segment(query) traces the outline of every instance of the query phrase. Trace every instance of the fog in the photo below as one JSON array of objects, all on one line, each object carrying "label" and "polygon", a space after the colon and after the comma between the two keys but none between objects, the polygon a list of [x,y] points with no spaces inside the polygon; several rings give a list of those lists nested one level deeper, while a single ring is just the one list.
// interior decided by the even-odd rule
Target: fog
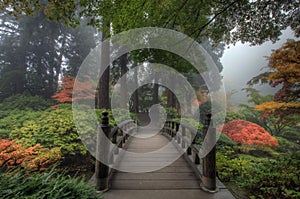
[{"label": "fog", "polygon": [[[283,31],[281,36],[276,43],[268,42],[263,43],[265,44],[255,46],[251,46],[247,43],[243,44],[239,42],[235,45],[229,45],[227,49],[225,49],[224,53],[221,59],[221,64],[222,62],[224,68],[222,73],[224,80],[225,88],[227,92],[234,90],[238,91],[231,99],[232,103],[236,104],[241,103],[246,103],[247,101],[246,93],[240,90],[248,86],[246,84],[252,77],[256,76],[266,70],[268,63],[266,56],[270,56],[272,49],[277,49],[281,47],[288,39],[296,39],[294,36],[292,31],[288,29],[288,30]],[[276,89],[268,85],[259,85],[255,87],[263,94],[272,94]]]}]

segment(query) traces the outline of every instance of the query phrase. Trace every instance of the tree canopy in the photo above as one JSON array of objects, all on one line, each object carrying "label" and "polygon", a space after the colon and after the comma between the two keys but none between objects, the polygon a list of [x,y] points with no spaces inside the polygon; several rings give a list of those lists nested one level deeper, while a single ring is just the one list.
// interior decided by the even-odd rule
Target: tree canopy
[{"label": "tree canopy", "polygon": [[[205,35],[213,39],[217,43],[221,41],[226,42],[237,42],[235,41],[249,42],[253,44],[260,44],[268,40],[276,41],[281,34],[281,30],[290,27],[298,38],[300,32],[300,28],[299,24],[300,18],[299,0],[284,0],[280,1],[270,0],[253,1],[245,0],[206,1],[190,0],[155,0],[151,1],[139,0],[130,0],[126,1],[120,0],[113,1],[109,0],[84,0],[76,1],[72,0],[50,1],[29,0],[21,1],[11,1],[7,0],[0,3],[0,9],[5,10],[9,9],[10,13],[16,16],[23,14],[32,15],[38,10],[43,9],[48,18],[54,21],[62,21],[66,24],[72,26],[77,26],[80,22],[80,18],[83,16],[90,18],[89,24],[97,26],[102,30],[108,29],[112,23],[114,25],[113,31],[116,33],[134,28],[149,26],[164,27],[174,29],[182,32],[193,38],[198,39]],[[104,23],[100,18],[105,18]]]}]

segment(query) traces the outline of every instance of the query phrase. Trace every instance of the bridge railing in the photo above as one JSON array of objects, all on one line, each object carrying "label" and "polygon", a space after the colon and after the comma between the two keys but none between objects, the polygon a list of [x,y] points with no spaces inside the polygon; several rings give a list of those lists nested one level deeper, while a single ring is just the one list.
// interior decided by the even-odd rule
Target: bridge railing
[{"label": "bridge railing", "polygon": [[199,153],[200,155],[200,146],[195,142],[199,139],[203,139],[208,135],[210,141],[214,142],[213,138],[216,139],[216,132],[215,128],[208,128],[211,121],[211,114],[208,114],[202,131],[188,125],[181,123],[177,121],[167,120],[164,125],[163,132],[173,139],[177,144],[177,148],[185,151],[184,155],[197,174],[201,180],[201,184],[200,187],[205,191],[213,193],[218,191],[218,188],[216,184],[216,147],[214,146],[210,151],[204,158],[200,158]]},{"label": "bridge railing", "polygon": [[[97,137],[97,142],[96,157],[99,157],[96,159],[95,172],[95,186],[96,190],[104,192],[109,190],[109,182],[111,175],[113,171],[113,165],[118,162],[119,154],[119,150],[124,147],[126,142],[131,135],[131,131],[136,128],[136,124],[134,120],[127,120],[122,122],[112,129],[110,125],[109,126],[108,112],[102,112],[101,125],[102,132],[98,133],[104,133],[107,138],[113,143],[113,148],[108,142],[107,144],[105,140],[101,139],[99,135]],[[108,165],[103,163],[99,160],[103,158]]]}]

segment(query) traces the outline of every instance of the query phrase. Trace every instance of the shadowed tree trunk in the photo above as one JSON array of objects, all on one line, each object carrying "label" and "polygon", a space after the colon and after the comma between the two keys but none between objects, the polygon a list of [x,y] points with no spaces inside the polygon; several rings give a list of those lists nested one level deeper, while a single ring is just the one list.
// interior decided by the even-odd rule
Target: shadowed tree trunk
[{"label": "shadowed tree trunk", "polygon": [[154,91],[153,92],[153,104],[158,104],[159,102],[159,91],[158,78],[159,78],[157,73],[155,71],[154,89],[153,87]]},{"label": "shadowed tree trunk", "polygon": [[[99,82],[98,101],[98,108],[103,109],[108,109],[110,108],[109,91],[110,72],[110,67],[108,66],[105,70],[101,77],[100,76]],[[103,63],[105,59],[110,59],[109,44],[110,43],[105,43],[102,45],[101,54],[101,70],[103,70],[105,66],[104,67],[104,63]],[[106,31],[102,32],[102,41],[104,41],[106,36]]]},{"label": "shadowed tree trunk", "polygon": [[[134,95],[134,104],[133,102],[134,111],[135,113],[139,113],[139,103],[138,94],[138,90],[139,89],[135,90]],[[134,68],[134,84],[137,86],[135,86],[137,89],[138,85],[138,68],[136,65]]]},{"label": "shadowed tree trunk", "polygon": [[124,77],[121,80],[121,88],[120,86],[121,94],[121,108],[126,108],[127,106],[127,74],[126,76],[127,69],[127,65],[128,61],[127,57],[127,53],[123,55],[120,58],[121,73],[121,77]]}]

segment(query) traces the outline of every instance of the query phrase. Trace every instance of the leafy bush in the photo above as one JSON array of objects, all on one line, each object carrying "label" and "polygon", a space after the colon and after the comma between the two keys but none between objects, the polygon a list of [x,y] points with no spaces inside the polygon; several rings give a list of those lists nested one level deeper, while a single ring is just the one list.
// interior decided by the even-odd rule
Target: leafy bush
[{"label": "leafy bush", "polygon": [[4,139],[0,139],[0,167],[6,167],[11,168],[19,165],[24,168],[30,170],[44,170],[48,165],[53,163],[57,161],[61,158],[60,153],[60,148],[52,148],[51,150],[42,147],[38,144],[30,147],[26,147],[16,143],[16,140],[11,141]]},{"label": "leafy bush", "polygon": [[276,151],[284,153],[287,152],[294,152],[299,150],[300,148],[300,146],[299,145],[292,142],[284,138],[280,137],[276,137],[276,138],[278,141],[278,148],[277,146]]},{"label": "leafy bush", "polygon": [[47,148],[60,147],[63,155],[71,154],[69,155],[82,154],[86,154],[86,149],[82,144],[80,139],[77,133],[75,125],[73,121],[73,117],[71,109],[58,108],[47,111],[40,115],[39,119],[35,118],[32,120],[28,120],[24,122],[22,127],[18,127],[11,131],[10,136],[11,139],[18,138],[21,142],[25,142],[29,146],[34,145],[38,143]]},{"label": "leafy bush", "polygon": [[201,123],[197,121],[192,118],[175,118],[174,121],[178,121],[179,122],[181,121],[183,124],[188,125],[201,131],[203,128],[203,127],[202,123]]},{"label": "leafy bush", "polygon": [[250,191],[250,193],[261,198],[300,198],[300,178],[299,180],[300,172],[299,166],[300,164],[300,152],[296,152],[282,156],[278,156],[274,159],[262,159],[258,162],[257,160],[254,165],[246,167],[245,172],[237,178],[238,181],[241,186]]},{"label": "leafy bush", "polygon": [[217,155],[217,160],[216,165],[219,176],[221,180],[229,181],[227,180],[233,180],[247,172],[247,167],[252,166],[253,160],[249,159],[244,159],[236,155],[234,151],[231,149],[227,147],[227,150],[223,150],[223,152],[217,152],[216,157]]},{"label": "leafy bush", "polygon": [[[81,134],[81,137],[79,137],[74,121],[71,105],[67,104],[61,104],[57,108],[44,111],[33,112],[29,111],[25,111],[15,115],[4,118],[0,121],[3,121],[0,126],[7,130],[3,133],[0,131],[3,135],[12,139],[18,138],[20,142],[25,142],[29,147],[38,143],[47,148],[57,147],[61,148],[61,151],[64,156],[69,155],[76,155],[80,154],[82,155],[86,154],[86,149],[81,140],[82,136],[88,135],[84,139],[95,140],[96,135],[95,128],[99,125],[101,114],[104,111],[100,109],[96,110],[96,114],[98,118],[98,123],[93,126],[89,124],[92,119],[92,114],[86,111],[78,111],[75,117],[77,119]],[[110,124],[114,127],[116,123],[110,110],[109,113]],[[122,110],[116,112],[125,120],[130,119]],[[132,113],[129,117],[133,118]]]},{"label": "leafy bush", "polygon": [[246,118],[242,113],[238,112],[226,112],[225,124],[226,123],[230,122],[228,121],[237,120],[246,120]]},{"label": "leafy bush", "polygon": [[219,148],[222,149],[224,147],[229,146],[233,146],[235,145],[234,141],[224,134],[221,133],[219,138],[217,142],[217,146],[221,147]]},{"label": "leafy bush", "polygon": [[8,199],[33,199],[40,198],[63,199],[75,198],[86,199],[98,199],[102,197],[95,192],[94,188],[89,184],[85,182],[80,178],[72,178],[58,173],[53,170],[48,172],[34,173],[28,176],[26,173],[18,172],[0,173],[0,183],[1,197]]},{"label": "leafy bush", "polygon": [[0,138],[3,138],[8,139],[11,131],[17,128],[21,128],[22,127],[24,122],[30,120],[37,120],[39,119],[41,115],[45,113],[45,111],[40,111],[24,110],[20,110],[14,109],[16,110],[11,111],[9,115],[5,117],[0,119]]},{"label": "leafy bush", "polygon": [[171,119],[179,117],[179,115],[176,108],[165,108],[165,109],[167,116],[168,119]]},{"label": "leafy bush", "polygon": [[45,100],[45,99],[39,96],[34,96],[26,94],[18,94],[5,99],[3,101],[0,105],[0,110],[4,111],[17,109],[20,110],[30,109],[33,110],[44,110],[50,107],[53,103],[53,101],[49,100]]},{"label": "leafy bush", "polygon": [[254,123],[243,120],[232,120],[218,129],[222,131],[222,133],[223,133],[233,140],[234,142],[242,144],[251,145],[265,146],[274,147],[278,146],[278,142],[277,142],[276,138],[272,137],[264,128]]}]

